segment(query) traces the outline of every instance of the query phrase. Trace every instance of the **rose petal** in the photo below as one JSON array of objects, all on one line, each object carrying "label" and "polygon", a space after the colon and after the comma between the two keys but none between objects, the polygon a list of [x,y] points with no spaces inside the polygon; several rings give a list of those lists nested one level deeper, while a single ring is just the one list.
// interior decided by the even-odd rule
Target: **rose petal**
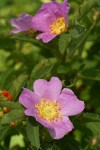
[{"label": "rose petal", "polygon": [[48,10],[49,12],[49,13],[53,14],[51,15],[56,17],[56,18],[60,17],[65,16],[65,14],[69,12],[69,6],[67,0],[64,0],[64,2],[62,4],[57,2],[52,2],[44,3],[40,9],[38,10],[37,14],[38,14],[45,10]]},{"label": "rose petal", "polygon": [[29,108],[31,109],[27,109],[26,108],[25,113],[27,116],[32,116],[36,118],[37,114],[36,110],[35,112],[33,108]]},{"label": "rose petal", "polygon": [[36,30],[43,32],[50,32],[51,31],[50,28],[51,23],[53,23],[54,22],[56,18],[55,17],[52,13],[48,12],[47,8],[46,10],[43,10],[39,12],[41,13],[37,13],[32,19],[32,27]]},{"label": "rose petal", "polygon": [[44,43],[48,43],[50,41],[55,37],[57,36],[54,34],[47,33],[45,32],[46,33],[42,33],[37,36],[36,39],[42,39]]},{"label": "rose petal", "polygon": [[20,13],[19,20],[28,19],[23,21],[29,22],[27,21],[31,21],[32,17],[32,15],[24,13],[22,13],[21,15]]},{"label": "rose petal", "polygon": [[55,100],[57,100],[61,92],[62,87],[62,83],[60,79],[56,77],[52,77],[49,83],[49,89],[52,95],[52,98]]},{"label": "rose petal", "polygon": [[21,29],[15,29],[10,32],[13,34],[15,34],[21,32],[28,31],[24,29],[23,30]]},{"label": "rose petal", "polygon": [[32,16],[28,14],[23,13],[23,14],[20,15],[19,18],[15,19],[16,18],[12,19],[11,20],[11,25],[16,28],[18,28],[14,31],[13,29],[12,33],[16,33],[26,31],[30,29],[31,27],[32,29]]},{"label": "rose petal", "polygon": [[46,120],[40,117],[38,113],[35,118],[37,118],[35,119],[45,127],[48,128],[53,128],[53,124]]},{"label": "rose petal", "polygon": [[64,135],[69,132],[74,128],[72,123],[71,122],[68,117],[63,117],[63,120],[60,120],[54,123],[53,126],[55,128],[51,129],[53,128],[49,129],[50,134],[54,139],[58,139],[63,138]]},{"label": "rose petal", "polygon": [[[60,112],[62,112],[60,113],[64,115],[71,116],[76,115],[80,113],[84,110],[84,102],[77,99],[77,98],[73,93],[72,91],[71,93],[71,90],[66,89],[66,93],[65,91],[65,90],[60,94],[59,99],[57,102],[60,104],[61,108]],[[65,93],[63,93],[64,91]]]},{"label": "rose petal", "polygon": [[74,95],[75,96],[74,92],[70,89],[66,88],[65,87],[62,91],[63,94]]},{"label": "rose petal", "polygon": [[45,81],[47,80],[40,79],[35,81],[33,86],[34,90],[34,92],[40,96],[41,98],[45,98],[46,100],[55,101],[57,100],[61,91],[62,85],[61,80],[60,82],[59,78],[55,77],[52,77],[50,81],[50,82]]},{"label": "rose petal", "polygon": [[46,88],[47,90],[48,85],[48,81],[47,81],[43,79],[39,79],[35,81],[33,85],[34,92],[41,97],[43,97],[43,93],[44,95]]},{"label": "rose petal", "polygon": [[24,28],[21,22],[18,21],[18,19],[11,19],[11,25],[19,29],[22,28]]},{"label": "rose petal", "polygon": [[37,109],[35,108],[35,104],[39,104],[41,102],[40,97],[33,92],[25,88],[24,89],[22,93],[19,98],[19,102],[27,109],[29,110],[33,109],[35,113],[36,111],[37,113]]},{"label": "rose petal", "polygon": [[[65,1],[61,4],[57,2],[52,2],[44,3],[41,8],[37,11],[36,15],[33,17],[32,21],[32,25],[33,29],[41,32],[44,32],[44,34],[39,34],[41,35],[37,36],[37,39],[43,39],[43,42],[47,43],[48,42],[54,38],[55,37],[54,35],[52,36],[48,35],[51,34],[50,24],[51,26],[58,18],[63,17],[65,18],[66,23],[68,24],[68,13],[70,9],[70,7],[67,1],[68,0],[63,0]],[[65,25],[67,26],[69,25],[67,25]]]}]

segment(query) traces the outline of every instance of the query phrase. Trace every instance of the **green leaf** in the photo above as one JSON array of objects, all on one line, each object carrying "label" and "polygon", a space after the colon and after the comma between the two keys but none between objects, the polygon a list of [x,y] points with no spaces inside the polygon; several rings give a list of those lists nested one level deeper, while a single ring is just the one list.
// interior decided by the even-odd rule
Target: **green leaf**
[{"label": "green leaf", "polygon": [[37,123],[36,124],[36,120],[35,122],[34,120],[31,116],[27,121],[27,128],[26,126],[27,134],[28,138],[32,145],[38,149],[40,148],[39,134],[39,127]]},{"label": "green leaf", "polygon": [[53,69],[54,65],[50,64],[52,65],[44,64],[46,63],[42,64],[41,65],[41,61],[40,63],[36,65],[32,71],[29,84],[28,87],[31,89],[32,86],[34,81],[37,79],[39,79],[45,76],[46,75]]},{"label": "green leaf", "polygon": [[94,69],[87,69],[79,73],[79,77],[92,80],[100,81],[100,70]]},{"label": "green leaf", "polygon": [[87,124],[86,122],[86,127],[87,127],[95,134],[97,134],[98,132],[99,136],[100,136],[99,132],[100,134],[100,122],[88,122]]},{"label": "green leaf", "polygon": [[17,102],[7,102],[9,101],[3,102],[1,100],[3,99],[0,98],[0,107],[7,107],[13,109],[22,109],[23,111],[23,108],[21,104]]},{"label": "green leaf", "polygon": [[97,1],[95,0],[96,1],[92,0],[89,0],[87,1],[81,5],[79,9],[80,9],[79,12],[79,16],[78,20],[80,20],[89,13],[92,8],[97,4]]},{"label": "green leaf", "polygon": [[14,100],[16,98],[22,88],[25,83],[27,79],[27,75],[20,75],[13,83],[10,89],[10,92]]},{"label": "green leaf", "polygon": [[8,132],[10,128],[9,126],[3,126],[5,127],[0,127],[0,141],[4,139]]},{"label": "green leaf", "polygon": [[31,77],[33,77],[35,79],[41,78],[47,74],[52,70],[53,66],[54,65],[41,66],[40,68],[40,64],[38,65],[36,65],[32,72]]},{"label": "green leaf", "polygon": [[100,122],[100,116],[96,114],[92,113],[83,113],[83,117],[84,121],[93,122]]},{"label": "green leaf", "polygon": [[75,123],[80,123],[93,122],[100,122],[100,116],[96,114],[92,113],[84,113],[78,117],[74,120],[72,121]]},{"label": "green leaf", "polygon": [[80,21],[90,12],[93,7],[99,4],[99,1],[97,0],[93,1],[95,0],[90,0],[86,1],[83,3],[82,4],[77,10],[75,13],[74,17],[72,17],[69,19],[69,23],[70,27],[74,27],[76,23],[76,20]]},{"label": "green leaf", "polygon": [[21,120],[25,117],[24,112],[24,110],[20,110],[16,109],[18,110],[11,110],[9,113],[5,114],[1,121],[1,124],[8,124],[12,122],[20,121]]},{"label": "green leaf", "polygon": [[68,34],[64,33],[60,35],[58,44],[59,46],[59,50],[61,54],[65,54],[64,53],[67,48],[69,43],[70,43],[71,39],[71,38],[70,34]]},{"label": "green leaf", "polygon": [[85,32],[86,28],[84,26],[77,23],[77,25],[75,25],[75,27],[69,30],[69,32],[72,38],[76,38],[74,39],[78,38]]},{"label": "green leaf", "polygon": [[[81,46],[82,43],[84,43],[86,40],[88,36],[92,30],[95,27],[95,24],[92,24],[91,27],[87,30],[84,33],[83,35],[81,34],[81,36],[79,38],[73,39],[72,40],[69,46],[69,51],[68,51],[68,54],[69,56],[72,57],[72,54],[75,52],[76,49],[78,49]],[[80,30],[80,29],[79,29]],[[81,32],[81,31],[80,31]]]},{"label": "green leaf", "polygon": [[69,30],[70,35],[74,38],[78,38],[80,36],[78,32],[75,28],[73,28]]},{"label": "green leaf", "polygon": [[4,89],[6,85],[7,88],[7,83],[9,80],[10,78],[11,80],[12,76],[15,72],[14,73],[14,68],[9,68],[11,69],[8,69],[5,71],[1,73],[0,74],[0,89]]},{"label": "green leaf", "polygon": [[75,28],[80,36],[82,34],[86,31],[86,27],[78,23],[75,25]]}]

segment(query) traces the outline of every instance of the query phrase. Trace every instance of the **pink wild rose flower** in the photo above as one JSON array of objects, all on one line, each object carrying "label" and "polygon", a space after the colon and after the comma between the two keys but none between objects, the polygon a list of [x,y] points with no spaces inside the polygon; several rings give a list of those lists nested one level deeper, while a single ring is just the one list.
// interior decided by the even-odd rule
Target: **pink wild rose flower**
[{"label": "pink wild rose flower", "polygon": [[12,30],[11,33],[15,34],[21,32],[30,32],[28,33],[33,32],[35,31],[32,29],[32,16],[28,14],[25,13],[21,14],[16,20],[15,18],[11,19],[11,25],[16,28]]},{"label": "pink wild rose flower", "polygon": [[62,138],[65,134],[71,131],[74,127],[68,116],[71,116],[76,115],[82,112],[84,108],[84,102],[79,100],[75,95],[73,91],[67,88],[64,88],[62,91],[62,83],[59,78],[53,76],[49,82],[43,79],[39,79],[34,82],[33,86],[34,92],[31,91],[26,88],[24,88],[22,94],[20,95],[19,102],[26,108],[25,113],[28,116],[32,116],[40,123],[49,130],[50,134],[54,139],[58,139]]},{"label": "pink wild rose flower", "polygon": [[66,32],[68,28],[68,15],[70,8],[69,4],[68,4],[67,0],[64,0],[62,4],[61,4],[57,2],[52,2],[44,3],[42,6],[37,12],[35,16],[33,16],[32,21],[32,26],[35,30],[40,32],[40,34],[35,38],[38,39],[42,39],[44,43],[48,43],[50,41],[58,35],[62,33],[62,32]]}]

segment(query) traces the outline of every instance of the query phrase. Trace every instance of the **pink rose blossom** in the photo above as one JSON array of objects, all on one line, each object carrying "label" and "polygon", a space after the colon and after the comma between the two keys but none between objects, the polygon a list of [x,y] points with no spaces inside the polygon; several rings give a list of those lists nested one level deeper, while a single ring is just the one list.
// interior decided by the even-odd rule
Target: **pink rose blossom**
[{"label": "pink rose blossom", "polygon": [[10,32],[14,34],[21,32],[30,32],[30,30],[34,30],[32,28],[32,16],[28,14],[24,13],[20,15],[18,19],[13,18],[12,20],[11,18],[11,25],[14,27],[16,28]]},{"label": "pink rose blossom", "polygon": [[42,39],[43,41],[43,42],[47,43],[57,36],[58,35],[62,33],[63,32],[67,31],[68,25],[68,15],[70,8],[69,4],[68,4],[67,0],[64,0],[62,4],[61,4],[57,2],[52,2],[44,3],[41,8],[37,11],[36,15],[32,18],[32,27],[37,31],[42,32],[35,38],[38,39]]},{"label": "pink rose blossom", "polygon": [[25,113],[28,116],[32,116],[40,123],[49,130],[50,134],[54,139],[58,139],[62,138],[65,134],[71,131],[74,127],[68,116],[71,116],[76,115],[82,112],[84,108],[84,102],[79,100],[75,95],[73,91],[67,88],[64,88],[62,91],[62,83],[59,78],[53,76],[49,82],[43,79],[39,79],[34,82],[33,86],[34,92],[31,91],[26,88],[24,88],[22,94],[20,95],[19,102],[26,108]]},{"label": "pink rose blossom", "polygon": [[63,32],[66,32],[68,29],[68,15],[70,8],[69,4],[68,4],[67,0],[64,0],[62,4],[59,3],[55,1],[53,2],[44,3],[41,7],[37,12],[35,16],[30,16],[32,15],[26,14],[24,13],[20,15],[18,19],[11,19],[11,25],[16,28],[10,32],[14,33],[13,34],[17,33],[22,32],[34,33],[34,31],[38,31],[39,33],[39,35],[37,35],[36,39],[42,39],[44,43],[47,43],[57,36]]}]

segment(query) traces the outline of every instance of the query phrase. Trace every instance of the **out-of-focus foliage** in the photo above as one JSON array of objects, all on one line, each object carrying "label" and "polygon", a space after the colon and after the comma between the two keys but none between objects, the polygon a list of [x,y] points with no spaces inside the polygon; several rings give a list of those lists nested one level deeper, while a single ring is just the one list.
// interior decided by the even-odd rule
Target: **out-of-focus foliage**
[{"label": "out-of-focus foliage", "polygon": [[[4,98],[0,97],[0,111],[5,107],[11,108],[11,112],[7,113],[0,117],[0,150],[39,150],[37,149],[44,150],[100,150],[100,0],[82,0],[84,1],[76,0],[69,0],[70,5],[71,9],[69,15],[69,29],[67,33],[63,33],[52,41],[47,44],[41,42],[36,40],[34,35],[27,35],[23,34],[11,35],[10,31],[12,30],[10,19],[16,17],[21,13],[25,12],[34,15],[41,5],[44,0],[12,0],[2,0],[0,3],[0,90],[7,90],[11,92],[13,98],[13,102],[6,102]],[[24,114],[24,109],[18,102],[19,96],[22,90],[22,87],[27,87],[32,90],[33,83],[36,79],[43,78],[49,80],[51,76],[55,76],[59,77],[62,81],[63,87],[67,87],[71,88],[80,99],[85,101],[85,109],[84,113],[78,116],[71,118],[75,127],[75,129],[63,138],[60,140],[53,140],[50,136],[47,130],[30,117],[27,119]],[[20,133],[23,137],[24,142],[24,146],[22,147],[18,144],[11,148],[11,140],[12,136]],[[16,126],[11,126],[11,122],[16,122]]]}]

